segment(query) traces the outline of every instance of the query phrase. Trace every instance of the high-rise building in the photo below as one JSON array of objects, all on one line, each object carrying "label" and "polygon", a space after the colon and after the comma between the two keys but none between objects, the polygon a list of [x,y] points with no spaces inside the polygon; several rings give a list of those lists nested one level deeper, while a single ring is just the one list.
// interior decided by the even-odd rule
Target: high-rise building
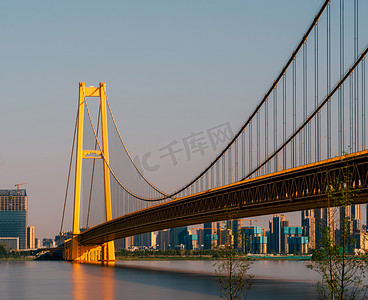
[{"label": "high-rise building", "polygon": [[129,249],[134,246],[134,236],[128,236],[130,237],[126,237],[125,240],[125,249]]},{"label": "high-rise building", "polygon": [[70,231],[65,231],[61,232],[58,236],[57,234],[54,239],[57,246],[59,246],[65,243],[65,241],[72,238],[72,232]]},{"label": "high-rise building", "polygon": [[306,211],[302,211],[301,221],[301,225],[303,229],[303,235],[307,237],[308,237],[308,245],[309,249],[314,249],[316,244],[316,232],[315,211],[317,210],[304,210]]},{"label": "high-rise building", "polygon": [[183,227],[171,228],[169,231],[170,248],[173,249],[180,249],[181,245],[184,245],[185,243],[185,236],[189,235],[188,234],[188,230],[186,226]]},{"label": "high-rise building", "polygon": [[42,241],[43,247],[46,248],[52,248],[56,246],[54,239],[50,238],[44,238]]},{"label": "high-rise building", "polygon": [[209,223],[204,223],[204,229],[203,227],[204,235],[204,245],[203,249],[207,250],[212,249],[212,248],[216,242],[217,238],[216,234],[217,228],[217,223],[213,222]]},{"label": "high-rise building", "polygon": [[240,237],[241,221],[239,220],[232,220],[231,223],[231,229],[233,238],[234,248],[237,249],[241,248],[241,235]]},{"label": "high-rise building", "polygon": [[41,248],[41,239],[40,238],[36,238],[35,241],[35,248],[37,249]]},{"label": "high-rise building", "polygon": [[293,254],[298,254],[296,253],[304,254],[308,252],[308,238],[305,236],[303,236],[303,227],[283,227],[282,230],[281,238],[282,246],[282,253]]},{"label": "high-rise building", "polygon": [[285,222],[285,217],[282,215],[274,215],[272,221],[270,221],[270,238],[268,242],[269,244],[267,248],[270,253],[275,252],[273,253],[278,253],[282,252],[281,245],[281,228],[288,224],[288,222]]},{"label": "high-rise building", "polygon": [[27,224],[27,195],[25,189],[21,189],[17,190],[0,190],[0,237],[19,237],[19,249],[26,249],[27,247],[26,238],[27,234],[26,230]]},{"label": "high-rise building", "polygon": [[35,226],[28,226],[27,229],[27,249],[35,249]]},{"label": "high-rise building", "polygon": [[160,230],[162,231],[158,231],[156,239],[156,244],[157,249],[164,250],[170,249],[169,248],[169,230]]},{"label": "high-rise building", "polygon": [[267,238],[265,235],[264,229],[263,231],[260,226],[251,226],[247,227],[244,227],[241,229],[242,233],[242,249],[243,251],[248,253],[263,254],[267,253]]},{"label": "high-rise building", "polygon": [[125,249],[125,238],[120,238],[122,239],[118,239],[114,241],[114,246],[116,251],[122,250]]},{"label": "high-rise building", "polygon": [[198,248],[200,249],[204,249],[204,229],[202,228],[198,228],[197,231],[197,238]]},{"label": "high-rise building", "polygon": [[[323,228],[327,228],[325,227],[328,226],[333,227],[333,207],[328,207],[330,208],[315,209],[314,213],[315,215],[315,247],[319,249],[322,245],[321,244],[323,237]],[[332,236],[333,235],[333,231],[331,231]]]},{"label": "high-rise building", "polygon": [[156,248],[156,234],[155,236],[154,232],[148,232],[146,233],[140,234],[133,237],[134,246],[141,248]]},{"label": "high-rise building", "polygon": [[225,228],[219,230],[218,229],[216,233],[217,237],[217,246],[218,246],[222,247],[231,245],[233,241],[231,229],[225,227]]},{"label": "high-rise building", "polygon": [[361,213],[360,206],[359,204],[357,205],[352,205],[350,206],[352,225],[352,233],[353,235],[357,234],[361,232],[362,228]]},{"label": "high-rise building", "polygon": [[185,245],[185,249],[190,250],[194,250],[198,249],[198,238],[197,234],[194,233],[194,235],[189,229],[188,231],[188,236],[187,234],[184,238]]}]

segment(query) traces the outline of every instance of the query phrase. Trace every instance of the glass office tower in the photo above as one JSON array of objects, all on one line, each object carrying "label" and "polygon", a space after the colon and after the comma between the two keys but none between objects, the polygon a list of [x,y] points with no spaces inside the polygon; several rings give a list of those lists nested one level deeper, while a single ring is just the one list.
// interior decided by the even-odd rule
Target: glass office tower
[{"label": "glass office tower", "polygon": [[27,249],[26,241],[27,221],[27,195],[25,189],[15,190],[0,190],[0,237],[19,237],[19,249]]}]

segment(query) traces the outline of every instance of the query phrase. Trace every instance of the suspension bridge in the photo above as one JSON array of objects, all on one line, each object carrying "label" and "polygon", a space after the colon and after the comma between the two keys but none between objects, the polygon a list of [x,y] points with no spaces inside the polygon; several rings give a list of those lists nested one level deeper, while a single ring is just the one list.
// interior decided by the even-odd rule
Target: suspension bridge
[{"label": "suspension bridge", "polygon": [[[203,170],[175,191],[163,191],[149,180],[135,163],[128,151],[119,130],[108,99],[105,82],[96,87],[87,87],[84,82],[79,84],[79,98],[61,228],[63,229],[66,202],[69,189],[69,182],[74,181],[73,237],[62,245],[64,259],[80,261],[115,261],[113,240],[143,233],[181,226],[222,220],[312,209],[333,206],[328,196],[332,190],[340,190],[342,185],[355,189],[353,204],[368,203],[368,160],[366,118],[366,76],[365,59],[368,48],[360,47],[359,32],[359,0],[325,1],[270,87],[230,142],[216,158]],[[189,144],[193,149],[201,146],[201,140],[193,136]]]}]

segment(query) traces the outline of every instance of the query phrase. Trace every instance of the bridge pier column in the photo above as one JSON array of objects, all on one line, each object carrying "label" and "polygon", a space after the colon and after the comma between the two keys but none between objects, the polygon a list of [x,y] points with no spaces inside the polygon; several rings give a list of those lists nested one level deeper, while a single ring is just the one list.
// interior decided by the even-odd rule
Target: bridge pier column
[{"label": "bridge pier column", "polygon": [[114,262],[115,260],[114,242],[113,241],[105,243],[101,245],[81,245],[79,242],[77,237],[75,237],[65,242],[63,250],[63,259],[69,261],[89,263],[108,262]]},{"label": "bridge pier column", "polygon": [[114,244],[113,240],[102,245],[102,256],[101,261],[108,262],[115,261],[115,253]]}]

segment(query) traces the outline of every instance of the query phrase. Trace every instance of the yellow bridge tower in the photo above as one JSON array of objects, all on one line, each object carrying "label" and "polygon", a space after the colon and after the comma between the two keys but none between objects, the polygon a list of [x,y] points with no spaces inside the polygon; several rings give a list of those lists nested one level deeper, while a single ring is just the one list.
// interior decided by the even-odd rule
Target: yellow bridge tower
[{"label": "yellow bridge tower", "polygon": [[[110,174],[108,165],[109,163],[108,137],[107,124],[107,107],[105,83],[100,83],[99,87],[85,87],[85,83],[79,83],[78,127],[77,136],[75,179],[73,222],[72,239],[67,241],[63,250],[63,259],[74,261],[95,262],[101,261],[106,262],[115,261],[114,241],[107,242],[101,245],[81,245],[78,236],[80,233],[80,215],[82,164],[82,159],[103,159],[104,194],[105,206],[105,215],[106,221],[112,220],[111,203]],[[102,143],[102,150],[83,150],[83,135],[84,113],[86,97],[98,97],[100,100],[100,112]]]}]

